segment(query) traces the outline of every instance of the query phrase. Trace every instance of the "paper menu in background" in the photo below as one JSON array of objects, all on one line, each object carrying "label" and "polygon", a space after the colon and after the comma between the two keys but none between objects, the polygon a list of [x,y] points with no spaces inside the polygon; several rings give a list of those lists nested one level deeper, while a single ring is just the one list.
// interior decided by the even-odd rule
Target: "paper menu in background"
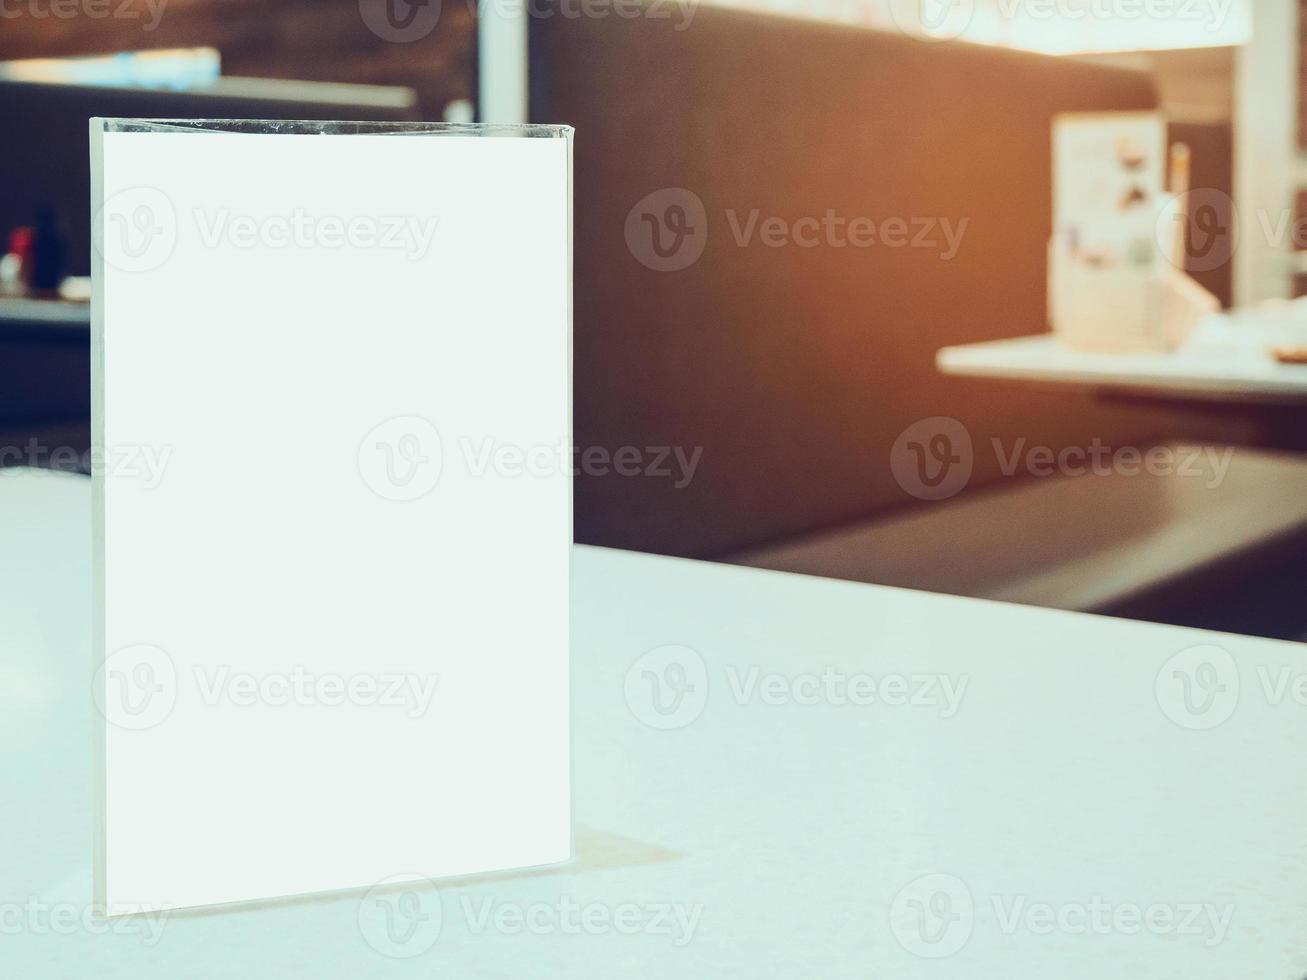
[{"label": "paper menu in background", "polygon": [[1166,189],[1167,155],[1167,124],[1159,113],[1114,113],[1076,113],[1056,115],[1053,124],[1053,219],[1055,229],[1098,223],[1114,223],[1120,226],[1151,222],[1157,214],[1158,198]]}]

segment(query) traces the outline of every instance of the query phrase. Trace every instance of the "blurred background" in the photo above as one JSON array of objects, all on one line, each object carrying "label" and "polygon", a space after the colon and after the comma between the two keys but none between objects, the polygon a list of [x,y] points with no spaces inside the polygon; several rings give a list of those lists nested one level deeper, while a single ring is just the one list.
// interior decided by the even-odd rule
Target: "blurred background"
[{"label": "blurred background", "polygon": [[1307,291],[1302,45],[1307,23],[1290,0],[317,0],[3,0],[0,32],[0,464],[89,471],[90,116],[570,122],[575,136],[575,536],[584,543],[1285,638],[1307,639],[1307,310],[1294,300]]}]

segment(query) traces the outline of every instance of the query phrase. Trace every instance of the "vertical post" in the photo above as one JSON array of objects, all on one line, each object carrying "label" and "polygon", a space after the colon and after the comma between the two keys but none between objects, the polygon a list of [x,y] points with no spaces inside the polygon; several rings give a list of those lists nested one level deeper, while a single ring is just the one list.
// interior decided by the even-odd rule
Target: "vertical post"
[{"label": "vertical post", "polygon": [[1239,217],[1238,244],[1234,254],[1234,301],[1237,306],[1291,295],[1291,258],[1294,203],[1300,168],[1297,142],[1299,81],[1298,76],[1299,0],[1251,0],[1252,36],[1248,44],[1236,49],[1234,108],[1234,201]]},{"label": "vertical post", "polygon": [[478,82],[479,92],[478,119],[487,123],[524,123],[529,121],[528,82],[528,0],[482,0],[478,5]]}]

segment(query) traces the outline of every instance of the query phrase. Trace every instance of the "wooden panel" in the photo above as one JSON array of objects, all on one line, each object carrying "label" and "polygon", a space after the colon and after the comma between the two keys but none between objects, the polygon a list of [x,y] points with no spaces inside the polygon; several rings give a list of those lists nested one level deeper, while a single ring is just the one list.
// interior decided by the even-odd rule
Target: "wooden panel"
[{"label": "wooden panel", "polygon": [[[1177,459],[1189,459],[1206,475],[1192,479],[1142,473],[1009,480],[990,493],[802,539],[731,559],[751,566],[1040,606],[1101,612],[1218,563],[1251,555],[1277,541],[1300,540],[1307,534],[1307,461],[1295,455],[1218,447],[1170,446]],[[938,552],[922,547],[922,541],[947,541],[967,562],[940,562]],[[1217,482],[1215,465],[1200,452],[1229,453],[1227,470]]]},{"label": "wooden panel", "polygon": [[[895,35],[758,16],[703,5],[686,31],[663,19],[541,19],[533,22],[533,117],[576,124],[575,433],[581,447],[674,446],[703,455],[691,482],[584,472],[577,478],[575,531],[582,542],[692,556],[712,556],[918,502],[897,485],[890,468],[891,446],[908,425],[927,416],[953,416],[969,427],[976,447],[975,487],[999,476],[991,438],[1052,445],[1140,439],[1145,432],[1175,432],[1178,426],[1165,410],[1148,411],[939,375],[933,361],[940,346],[1034,333],[1046,328],[1045,264],[1051,224],[1050,121],[1056,111],[1153,108],[1155,95],[1148,75],[971,45],[927,44]],[[865,218],[968,221],[958,252],[946,260],[940,247],[769,247],[758,239],[741,243],[729,215],[744,224],[755,210],[759,219]],[[706,245],[697,261],[680,271],[653,271],[637,258],[627,241],[628,217],[647,194],[666,188],[693,191],[706,208]]]},{"label": "wooden panel", "polygon": [[1182,49],[1153,52],[1149,55],[1163,108],[1171,117],[1197,122],[1230,122],[1233,117],[1234,47]]},{"label": "wooden panel", "polygon": [[1190,198],[1186,245],[1186,271],[1197,281],[1216,296],[1223,307],[1231,307],[1233,298],[1233,230],[1236,221],[1231,193],[1233,174],[1232,130],[1227,123],[1171,122],[1168,134],[1169,143],[1184,142],[1191,151]]},{"label": "wooden panel", "polygon": [[[1291,247],[1296,251],[1307,250],[1307,191],[1299,189],[1295,195],[1294,221],[1291,231]],[[1307,274],[1296,272],[1291,275],[1291,293],[1294,298],[1300,298],[1307,295]]]},{"label": "wooden panel", "polygon": [[[430,33],[407,42],[387,41],[366,26],[357,0],[153,0],[161,9],[154,28],[145,0],[130,0],[126,9],[139,13],[138,17],[32,17],[27,4],[10,5],[20,15],[7,17],[0,32],[0,59],[101,54],[116,51],[211,45],[221,51],[224,74],[326,81],[405,85],[417,89],[425,118],[440,118],[444,105],[452,99],[474,97],[476,44],[473,4],[445,2]],[[110,0],[109,11],[122,8],[122,0]]]}]

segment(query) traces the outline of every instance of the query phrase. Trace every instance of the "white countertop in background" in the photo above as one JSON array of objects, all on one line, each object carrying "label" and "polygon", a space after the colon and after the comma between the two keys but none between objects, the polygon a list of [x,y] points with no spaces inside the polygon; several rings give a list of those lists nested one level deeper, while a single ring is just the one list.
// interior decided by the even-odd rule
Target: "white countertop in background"
[{"label": "white countertop in background", "polygon": [[1172,353],[1119,354],[1082,352],[1063,347],[1051,333],[1032,336],[942,348],[937,354],[937,367],[944,374],[1134,391],[1161,397],[1180,397],[1215,401],[1307,404],[1307,365],[1280,364],[1263,348],[1234,349],[1220,347],[1185,349]]},{"label": "white countertop in background", "polygon": [[[903,978],[1300,980],[1307,972],[1307,706],[1294,701],[1292,681],[1307,674],[1304,646],[583,547],[574,557],[575,790],[579,861],[573,868],[441,884],[437,907],[393,904],[391,925],[414,925],[387,934],[382,905],[353,893],[159,920],[90,920],[91,757],[89,479],[12,470],[0,474],[0,962],[4,975],[24,978],[373,977],[760,980]],[[382,800],[363,835],[387,832]],[[51,912],[77,921],[52,928]],[[1183,677],[1199,682],[1186,703]]]},{"label": "white countertop in background", "polygon": [[91,313],[89,302],[75,302],[60,300],[41,300],[17,297],[0,297],[0,325],[7,323],[45,324],[54,327],[63,327],[84,330],[89,330]]}]

